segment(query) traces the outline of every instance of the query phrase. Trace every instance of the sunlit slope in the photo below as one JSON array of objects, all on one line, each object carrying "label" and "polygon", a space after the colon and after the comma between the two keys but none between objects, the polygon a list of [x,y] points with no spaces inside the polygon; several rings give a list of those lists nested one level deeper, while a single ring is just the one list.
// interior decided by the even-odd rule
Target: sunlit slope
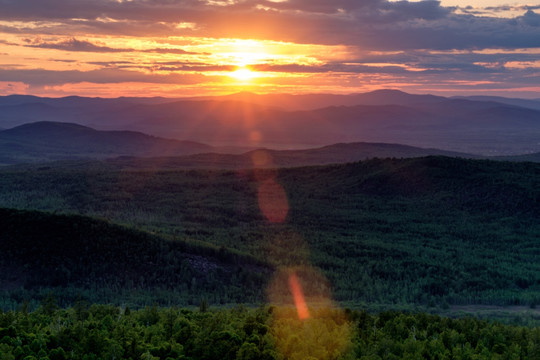
[{"label": "sunlit slope", "polygon": [[[94,168],[89,170],[61,169],[15,170],[3,169],[0,178],[0,206],[39,209],[106,217],[116,222],[178,237],[196,239],[248,253],[275,266],[310,266],[323,272],[333,290],[333,299],[350,302],[417,304],[535,304],[540,298],[540,245],[538,241],[540,210],[540,165],[532,163],[517,163],[437,157],[411,159],[377,159],[349,164],[272,170],[213,171],[207,170],[161,171],[158,162],[152,171],[122,171]],[[279,202],[283,223],[272,223],[262,210],[272,198],[272,192],[261,197],[260,185],[271,179],[284,189],[285,201]]]}]

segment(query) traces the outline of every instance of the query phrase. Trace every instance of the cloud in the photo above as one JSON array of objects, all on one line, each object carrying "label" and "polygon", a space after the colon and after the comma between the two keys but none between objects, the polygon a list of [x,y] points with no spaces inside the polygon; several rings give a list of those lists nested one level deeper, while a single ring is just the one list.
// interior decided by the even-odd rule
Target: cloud
[{"label": "cloud", "polygon": [[65,51],[86,52],[104,53],[127,52],[140,52],[169,54],[183,54],[187,55],[192,54],[198,54],[193,52],[189,52],[178,48],[157,48],[145,49],[121,48],[112,48],[107,46],[94,44],[94,43],[84,40],[78,40],[73,37],[69,39],[55,42],[47,42],[43,41],[39,38],[33,39],[25,39],[26,47],[53,49]]},{"label": "cloud", "polygon": [[[140,36],[190,36],[265,39],[314,44],[342,44],[380,50],[393,49],[462,49],[500,47],[540,47],[539,16],[531,8],[522,16],[510,19],[456,13],[456,8],[441,6],[439,1],[426,1],[414,2],[402,1],[392,2],[380,0],[292,0],[281,2],[266,0],[247,0],[231,2],[224,2],[220,5],[196,0],[166,0],[154,1],[136,0],[123,2],[100,0],[45,0],[38,2],[31,0],[3,0],[0,18],[6,21],[31,21],[33,26],[27,26],[26,31],[38,33],[45,26],[50,34],[98,34]],[[21,26],[8,27],[4,26],[4,31],[21,32]],[[194,25],[185,27],[177,25],[186,23]],[[97,46],[96,51],[107,50]]]},{"label": "cloud", "polygon": [[89,71],[67,70],[62,71],[39,69],[10,69],[0,68],[0,81],[11,82],[21,82],[35,86],[43,86],[60,85],[68,83],[76,83],[87,82],[99,84],[132,82],[164,84],[195,84],[207,81],[211,78],[198,74],[161,74],[151,73],[147,74],[142,72],[119,69],[112,69],[108,68]]},{"label": "cloud", "polygon": [[[538,51],[531,48],[540,48],[540,6],[505,6],[481,8],[444,7],[439,1],[333,0],[290,0],[286,1],[260,0],[209,1],[201,0],[137,0],[127,1],[105,0],[0,0],[0,33],[4,33],[0,44],[57,50],[64,52],[85,52],[89,55],[47,53],[46,58],[57,63],[52,66],[43,62],[40,66],[58,69],[60,62],[74,62],[62,58],[81,59],[76,61],[99,69],[91,71],[34,69],[23,69],[25,64],[0,69],[0,81],[19,81],[36,86],[86,82],[100,84],[131,82],[163,84],[208,84],[211,78],[203,73],[235,71],[236,67],[224,60],[215,64],[220,55],[213,57],[208,53],[186,51],[180,47],[190,44],[189,50],[212,43],[212,38],[264,39],[302,44],[337,45],[346,53],[347,60],[335,60],[339,57],[328,50],[304,56],[317,60],[315,65],[284,63],[282,59],[251,65],[252,70],[276,73],[264,81],[288,84],[324,79],[326,84],[343,80],[342,86],[391,82],[426,84],[430,82],[441,84],[463,81],[490,82],[509,87],[538,81]],[[130,42],[99,42],[96,38],[145,37],[147,46],[143,49],[133,48]],[[156,61],[160,56],[140,56],[140,53],[181,55],[169,61]],[[520,16],[509,18],[495,17],[509,11],[521,11]],[[281,77],[279,73],[302,74],[297,77]],[[219,79],[212,86],[219,87]],[[28,48],[20,52],[28,54]]]},{"label": "cloud", "polygon": [[258,64],[249,66],[250,70],[265,72],[301,73],[339,73],[362,74],[373,74],[377,73],[396,74],[403,74],[408,72],[404,67],[393,64],[382,65],[373,66],[359,63],[355,64],[335,62],[321,65],[281,64],[277,65],[267,64]]},{"label": "cloud", "polygon": [[536,14],[536,13],[529,9],[524,15],[517,19],[525,23],[530,26],[535,27],[539,27],[540,25],[540,14]]},{"label": "cloud", "polygon": [[[152,53],[171,54],[176,54],[195,55],[193,54],[202,55],[209,55],[209,53],[201,53],[185,51],[186,50],[175,48],[155,48],[151,49],[139,50],[137,51],[144,52]],[[133,50],[131,51],[135,51],[137,50]]]},{"label": "cloud", "polygon": [[117,49],[105,46],[97,45],[87,41],[72,38],[67,40],[59,42],[43,42],[38,39],[38,40],[25,39],[26,47],[43,48],[50,49],[54,49],[66,51],[89,52],[104,52],[108,53],[113,52],[124,52],[124,49]]}]

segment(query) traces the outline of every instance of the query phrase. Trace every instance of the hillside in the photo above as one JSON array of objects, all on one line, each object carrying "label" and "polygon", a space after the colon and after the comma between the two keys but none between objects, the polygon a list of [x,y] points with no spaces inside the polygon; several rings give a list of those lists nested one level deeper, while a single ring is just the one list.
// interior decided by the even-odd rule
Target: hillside
[{"label": "hillside", "polygon": [[540,162],[540,152],[536,152],[538,153],[533,153],[520,155],[503,157],[498,157],[497,159],[501,160],[510,161],[521,161],[536,162]]},{"label": "hillside", "polygon": [[100,131],[80,125],[71,123],[47,122],[38,122],[23,125],[7,130],[0,131],[0,164],[8,164],[28,162],[42,162],[63,159],[103,158],[129,155],[134,156],[161,156],[165,155],[174,156],[214,151],[212,147],[204,144],[190,141],[169,140],[155,137],[132,131]]},{"label": "hillside", "polygon": [[[336,300],[351,304],[450,304],[533,305],[540,301],[539,233],[540,201],[540,164],[518,163],[436,157],[408,159],[375,159],[349,164],[283,169],[224,170],[167,170],[159,168],[129,171],[96,166],[88,169],[65,168],[3,169],[0,173],[0,206],[5,207],[75,213],[107,218],[114,222],[180,239],[192,239],[246,253],[278,268],[293,268],[312,285],[308,290],[317,294],[321,291]],[[285,275],[277,272],[278,279]]]},{"label": "hillside", "polygon": [[127,303],[138,306],[157,302],[163,305],[179,303],[198,305],[203,298],[214,303],[261,301],[265,280],[270,268],[249,257],[205,244],[181,240],[168,240],[158,236],[82,216],[55,215],[34,211],[23,211],[0,209],[0,268],[3,275],[0,279],[0,290],[11,294],[11,299],[19,302],[23,300],[38,301],[49,291],[53,291],[62,305],[70,305],[78,295],[94,302]]}]

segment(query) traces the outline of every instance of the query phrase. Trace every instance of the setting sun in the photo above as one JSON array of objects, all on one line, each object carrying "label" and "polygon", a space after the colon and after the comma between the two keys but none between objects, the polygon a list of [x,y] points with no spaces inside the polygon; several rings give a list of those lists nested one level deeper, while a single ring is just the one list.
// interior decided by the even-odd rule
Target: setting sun
[{"label": "setting sun", "polygon": [[238,80],[244,81],[248,81],[259,76],[257,72],[251,71],[250,69],[243,67],[242,67],[230,73],[230,76]]}]

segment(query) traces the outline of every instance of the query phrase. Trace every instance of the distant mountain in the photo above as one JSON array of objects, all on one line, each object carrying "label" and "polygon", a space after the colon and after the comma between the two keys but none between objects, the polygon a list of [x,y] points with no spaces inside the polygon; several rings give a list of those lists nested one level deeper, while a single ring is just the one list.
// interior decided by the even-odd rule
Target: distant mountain
[{"label": "distant mountain", "polygon": [[[466,158],[479,158],[477,156],[470,154],[433,149],[426,149],[396,144],[374,143],[341,143],[318,148],[313,148],[294,150],[285,150],[261,149],[251,150],[241,154],[227,153],[225,148],[222,152],[208,152],[182,156],[175,156],[139,157],[135,155],[130,155],[115,157],[110,157],[95,162],[86,160],[77,162],[77,159],[48,163],[46,167],[65,168],[76,168],[81,169],[86,168],[105,167],[109,169],[160,169],[164,170],[177,169],[239,169],[296,167],[347,163],[376,158],[409,158],[429,156],[442,156]],[[33,168],[40,165],[23,165],[23,167]]]},{"label": "distant mountain", "polygon": [[131,127],[140,131],[160,136],[183,137],[212,144],[231,145],[245,144],[279,149],[315,147],[340,142],[372,142],[397,143],[420,147],[437,148],[461,152],[489,155],[494,151],[498,154],[514,154],[528,152],[540,147],[537,140],[540,136],[540,111],[493,103],[479,103],[462,100],[449,100],[438,103],[424,103],[413,106],[397,105],[375,105],[335,106],[309,111],[285,111],[237,101],[184,101],[158,105],[139,105],[133,112]]},{"label": "distant mountain", "polygon": [[208,101],[225,100],[245,102],[270,107],[275,107],[290,111],[307,110],[311,110],[333,106],[377,105],[406,105],[439,102],[447,98],[430,95],[418,95],[410,94],[397,90],[377,90],[372,92],[357,94],[342,95],[330,94],[308,94],[302,95],[280,94],[256,94],[248,92],[242,92],[219,97],[217,96],[192,98],[188,100],[204,100]]},{"label": "distant mountain", "polygon": [[163,103],[173,101],[169,98],[157,97],[128,97],[110,98],[70,96],[57,98],[41,97],[29,95],[9,95],[0,97],[0,106],[19,105],[34,103],[41,103],[55,107],[71,107],[94,106],[104,107],[111,106],[116,106],[116,107],[124,105],[146,103],[150,104],[155,103]]},{"label": "distant mountain", "polygon": [[[142,169],[154,168],[167,169],[238,169],[295,167],[347,163],[376,158],[408,158],[438,155],[467,158],[474,158],[474,155],[433,149],[426,149],[394,144],[372,143],[341,143],[318,148],[298,150],[280,150],[260,149],[237,155],[229,154],[208,153],[177,157],[142,158],[124,157],[106,160],[106,164],[115,168]],[[77,167],[94,166],[89,163],[71,163],[70,167]],[[63,167],[68,164],[58,164]]]},{"label": "distant mountain", "polygon": [[540,99],[528,99],[510,98],[494,96],[468,96],[464,97],[452,97],[458,99],[465,99],[473,101],[486,101],[495,102],[503,104],[511,105],[528,108],[536,110],[540,110]]},{"label": "distant mountain", "polygon": [[213,147],[200,143],[188,141],[168,140],[131,131],[99,131],[80,125],[70,123],[48,122],[39,122],[22,125],[8,130],[0,131],[0,163],[7,164],[26,162],[37,162],[63,159],[86,158],[104,158],[124,155],[141,156],[187,155],[197,153],[214,151]]},{"label": "distant mountain", "polygon": [[[71,122],[101,130],[131,130],[166,138],[195,141],[217,146],[265,147],[279,149],[298,149],[323,146],[335,143],[368,142],[405,144],[412,146],[486,155],[513,155],[540,151],[540,110],[497,101],[497,98],[467,99],[408,94],[397,90],[382,90],[364,94],[340,95],[317,94],[303,95],[270,94],[264,95],[242,93],[219,97],[196,98],[177,100],[158,98],[130,98],[108,99],[71,97],[58,99],[27,97],[0,97],[0,127],[6,128],[37,121]],[[535,100],[523,100],[529,104]]]}]

